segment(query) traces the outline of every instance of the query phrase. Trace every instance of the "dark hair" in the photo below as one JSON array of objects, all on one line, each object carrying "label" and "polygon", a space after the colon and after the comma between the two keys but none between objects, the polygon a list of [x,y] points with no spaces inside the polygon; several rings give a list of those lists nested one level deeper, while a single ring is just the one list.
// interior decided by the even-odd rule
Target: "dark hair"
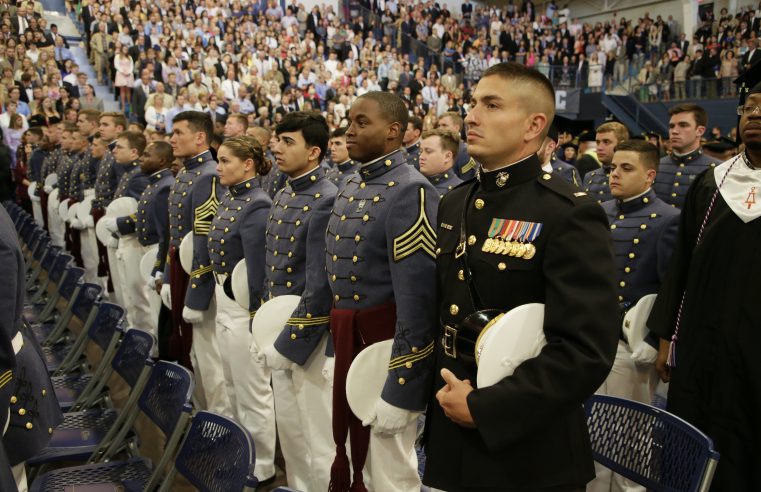
[{"label": "dark hair", "polygon": [[256,174],[260,176],[268,174],[271,168],[271,163],[265,158],[263,149],[260,143],[254,137],[246,136],[236,136],[224,140],[220,147],[227,147],[234,156],[242,160],[252,159],[254,162],[254,167]]},{"label": "dark hair", "polygon": [[124,114],[119,112],[105,112],[100,114],[99,120],[105,117],[109,117],[112,118],[115,126],[121,126],[125,131],[128,127],[128,123],[126,118]]},{"label": "dark hair", "polygon": [[320,113],[312,112],[297,111],[285,114],[282,120],[277,126],[275,131],[277,135],[287,132],[301,132],[308,147],[317,146],[320,150],[320,160],[326,153],[330,132],[326,120]]},{"label": "dark hair", "polygon": [[99,120],[100,113],[98,110],[94,109],[84,109],[79,111],[79,115],[83,115],[87,118],[86,119],[93,123],[97,124]]},{"label": "dark hair", "polygon": [[638,154],[642,163],[648,168],[658,170],[660,158],[659,152],[656,146],[644,140],[632,139],[618,144],[616,147],[616,152],[621,151],[627,151],[634,152]]},{"label": "dark hair", "polygon": [[698,126],[707,126],[708,120],[707,114],[704,108],[697,104],[693,103],[684,103],[673,106],[669,110],[669,116],[672,116],[676,114],[687,112],[691,112]]},{"label": "dark hair", "polygon": [[357,99],[367,98],[375,101],[379,106],[382,114],[389,122],[393,123],[398,122],[401,126],[401,130],[402,134],[406,130],[409,119],[409,113],[406,105],[403,99],[396,95],[386,92],[373,91],[365,93]]},{"label": "dark hair", "polygon": [[[419,131],[422,132],[423,126],[423,119],[417,116],[411,116],[408,120],[408,125],[412,124],[414,129]],[[406,126],[404,129],[406,130]]]},{"label": "dark hair", "polygon": [[117,137],[117,139],[125,139],[128,143],[129,148],[137,150],[138,154],[142,154],[146,146],[147,142],[145,137],[142,132],[132,131],[127,131],[120,133]]},{"label": "dark hair", "polygon": [[332,133],[330,138],[332,139],[334,138],[345,137],[347,129],[347,127],[340,127],[335,129]]},{"label": "dark hair", "polygon": [[552,84],[547,77],[535,69],[527,67],[521,64],[514,62],[504,62],[493,65],[483,72],[482,78],[490,76],[498,76],[505,80],[521,82],[530,84],[535,88],[545,93],[545,95],[551,103],[553,110],[553,114],[548,114],[548,127],[554,116],[555,102],[555,92]]},{"label": "dark hair", "polygon": [[166,163],[171,164],[174,160],[173,150],[170,144],[164,141],[155,141],[148,144],[153,146],[156,150],[158,156],[162,161]]},{"label": "dark hair", "polygon": [[190,110],[178,113],[173,119],[173,124],[182,121],[186,121],[191,131],[204,133],[206,137],[206,145],[210,144],[214,131],[214,126],[211,117],[208,113]]}]

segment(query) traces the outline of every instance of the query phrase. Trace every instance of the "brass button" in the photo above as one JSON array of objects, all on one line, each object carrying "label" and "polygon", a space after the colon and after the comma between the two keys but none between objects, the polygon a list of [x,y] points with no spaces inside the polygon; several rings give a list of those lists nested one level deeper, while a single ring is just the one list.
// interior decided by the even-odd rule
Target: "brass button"
[{"label": "brass button", "polygon": [[643,197],[643,202],[645,203],[649,203],[649,200],[646,196],[644,199]]},{"label": "brass button", "polygon": [[610,226],[611,231],[612,230],[615,230],[617,226],[614,224]]},{"label": "brass button", "polygon": [[337,255],[333,255],[332,259],[334,262],[337,261],[338,258]]},{"label": "brass button", "polygon": [[623,281],[622,280],[619,284],[622,288],[626,286],[626,283]]},{"label": "brass button", "polygon": [[354,201],[354,197],[352,196],[351,195],[348,199],[348,202],[351,203]]},{"label": "brass button", "polygon": [[[292,269],[291,267],[287,267],[286,269],[287,273],[292,273]],[[273,270],[274,272],[274,268],[273,266]]]},{"label": "brass button", "polygon": [[379,196],[375,196],[373,199],[374,204],[375,203],[379,202],[380,198]]},{"label": "brass button", "polygon": [[294,340],[297,338],[296,334],[291,334],[290,337],[293,341]]},{"label": "brass button", "polygon": [[449,309],[451,315],[457,315],[459,311],[459,307],[455,304],[452,304]]},{"label": "brass button", "polygon": [[339,295],[335,295],[335,301],[339,301],[340,300],[340,296]]},{"label": "brass button", "polygon": [[361,182],[359,186],[362,190],[363,189],[366,187],[366,183],[365,182]]},{"label": "brass button", "polygon": [[468,237],[468,245],[472,246],[473,245],[476,243],[476,237],[473,235],[472,235]]},{"label": "brass button", "polygon": [[459,280],[464,281],[464,272],[463,270],[459,270],[457,275]]},{"label": "brass button", "polygon": [[337,277],[334,273],[331,278],[334,283],[337,279]]},{"label": "brass button", "polygon": [[356,243],[361,241],[361,239],[360,235],[355,235],[354,239]]},{"label": "brass button", "polygon": [[26,414],[26,410],[24,408],[20,408],[18,411],[18,413],[20,416],[24,416]]},{"label": "brass button", "polygon": [[352,262],[356,264],[358,262],[358,258],[356,255],[352,257]]},{"label": "brass button", "polygon": [[648,227],[647,226],[646,224],[642,224],[640,227],[640,229],[644,230]]},{"label": "brass button", "polygon": [[368,214],[365,214],[362,218],[363,221],[366,222],[370,219],[368,218],[370,218]]},{"label": "brass button", "polygon": [[400,385],[404,385],[406,382],[406,380],[402,377],[401,376],[398,380],[398,382]]},{"label": "brass button", "polygon": [[475,200],[475,208],[479,210],[483,209],[483,208],[485,204],[484,200],[483,200],[479,198]]},{"label": "brass button", "polygon": [[28,422],[25,426],[27,430],[31,430],[33,428],[33,424],[30,422]]},{"label": "brass button", "polygon": [[340,235],[336,234],[338,235],[335,235],[335,240],[338,241],[340,240]]},{"label": "brass button", "polygon": [[41,393],[43,397],[46,396],[47,392],[46,389],[42,389]]},{"label": "brass button", "polygon": [[416,352],[417,354],[419,350],[418,348],[413,346],[411,349],[412,353],[416,354]]},{"label": "brass button", "polygon": [[621,303],[624,299],[623,296],[618,296],[619,303],[620,301]]},{"label": "brass button", "polygon": [[498,262],[498,268],[500,271],[504,271],[506,268],[506,264],[504,262],[500,262],[499,264]]},{"label": "brass button", "polygon": [[359,295],[358,294],[354,294],[353,297],[354,300],[358,302],[360,299]]},{"label": "brass button", "polygon": [[629,273],[631,272],[631,268],[629,267],[625,267],[624,271],[626,272],[624,273]]},{"label": "brass button", "polygon": [[388,187],[392,187],[395,186],[396,183],[394,181],[390,181],[388,184]]},{"label": "brass button", "polygon": [[546,172],[542,177],[542,179],[546,181],[546,180],[550,180],[551,178],[550,174],[546,174]]},{"label": "brass button", "polygon": [[633,241],[634,244],[639,244],[640,241],[639,238],[634,238]]},{"label": "brass button", "polygon": [[286,281],[286,287],[288,288],[292,287],[292,282],[288,281],[287,283]]},{"label": "brass button", "polygon": [[629,253],[628,257],[631,259],[634,259],[636,255],[633,253]]},{"label": "brass button", "polygon": [[657,218],[657,214],[655,213],[654,213],[649,216],[652,218]]},{"label": "brass button", "polygon": [[619,220],[623,220],[625,218],[624,215],[619,215]]},{"label": "brass button", "polygon": [[413,364],[411,363],[413,362],[407,362],[406,361],[405,366],[407,369],[411,369]]},{"label": "brass button", "polygon": [[51,434],[53,433],[53,428],[51,427],[48,428],[48,433]]},{"label": "brass button", "polygon": [[16,396],[11,396],[10,401],[11,404],[13,404],[17,403],[18,400]]}]

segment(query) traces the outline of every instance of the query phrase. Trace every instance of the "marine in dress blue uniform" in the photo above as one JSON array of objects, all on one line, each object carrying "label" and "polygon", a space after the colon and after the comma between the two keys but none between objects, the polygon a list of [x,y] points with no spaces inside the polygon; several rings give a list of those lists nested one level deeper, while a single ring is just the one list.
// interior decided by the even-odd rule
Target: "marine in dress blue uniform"
[{"label": "marine in dress blue uniform", "polygon": [[677,155],[673,153],[660,159],[659,169],[654,186],[655,193],[665,203],[681,209],[683,205],[690,186],[700,174],[718,164],[713,158],[703,154],[702,149],[698,148],[694,151],[684,155]]}]

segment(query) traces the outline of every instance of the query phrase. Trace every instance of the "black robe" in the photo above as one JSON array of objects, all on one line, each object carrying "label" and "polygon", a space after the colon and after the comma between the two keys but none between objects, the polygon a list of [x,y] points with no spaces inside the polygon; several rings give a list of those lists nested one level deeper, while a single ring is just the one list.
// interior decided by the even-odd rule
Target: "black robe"
[{"label": "black robe", "polygon": [[761,400],[761,303],[759,285],[761,274],[761,218],[745,223],[733,213],[719,193],[699,245],[695,247],[697,236],[712,197],[717,188],[713,169],[709,169],[697,178],[688,193],[683,209],[677,243],[666,280],[662,286],[648,323],[649,328],[665,339],[670,339],[673,333],[682,295],[686,291],[676,349],[676,367],[672,368],[667,409],[693,424],[710,437],[721,456],[711,491],[757,491],[761,480]]}]

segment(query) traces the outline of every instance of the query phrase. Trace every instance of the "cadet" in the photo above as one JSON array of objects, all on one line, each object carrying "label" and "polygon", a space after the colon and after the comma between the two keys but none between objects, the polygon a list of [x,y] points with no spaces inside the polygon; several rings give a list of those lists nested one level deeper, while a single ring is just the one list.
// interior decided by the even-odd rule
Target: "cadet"
[{"label": "cadet", "polygon": [[685,103],[669,108],[669,137],[671,145],[671,154],[662,158],[660,162],[659,170],[654,187],[657,196],[667,203],[675,207],[681,208],[685,200],[689,187],[699,174],[708,169],[716,166],[716,161],[708,156],[703,155],[700,141],[706,129],[708,118],[705,110],[699,105],[692,103]]},{"label": "cadet", "polygon": [[[500,63],[487,69],[473,92],[474,105],[466,117],[468,151],[481,165],[477,180],[466,183],[444,196],[439,210],[437,248],[438,297],[436,303],[442,325],[436,351],[437,372],[426,420],[426,466],[424,484],[450,491],[500,490],[581,490],[595,474],[582,403],[598,388],[610,370],[618,337],[613,327],[620,317],[615,299],[614,266],[607,220],[601,207],[573,185],[542,170],[537,154],[554,114],[554,92],[551,83],[540,73],[516,63]],[[479,331],[465,328],[463,321],[480,310],[505,311],[527,303],[544,303],[544,335],[549,342],[536,357],[521,364],[512,375],[489,387],[475,389],[476,373],[474,354],[463,349],[463,343],[473,344]],[[511,257],[491,247],[493,243],[522,246]]]},{"label": "cadet", "polygon": [[570,164],[557,158],[556,152],[558,141],[558,132],[555,123],[551,124],[542,146],[538,153],[539,158],[542,165],[542,170],[547,173],[553,173],[578,187],[581,182],[576,168]]},{"label": "cadet", "polygon": [[43,186],[45,180],[48,176],[57,172],[58,165],[62,152],[60,145],[61,134],[63,126],[61,120],[56,117],[50,117],[48,121],[48,125],[44,131],[47,143],[39,175],[38,188],[43,219],[46,228],[50,234],[51,243],[56,246],[63,246],[63,237],[51,230],[50,223],[50,218],[48,215],[48,196],[53,187]]},{"label": "cadet", "polygon": [[259,126],[255,126],[248,129],[246,134],[252,136],[257,139],[265,151],[265,157],[271,164],[271,171],[266,175],[261,178],[262,183],[262,187],[272,199],[277,192],[285,186],[287,176],[280,172],[274,162],[275,160],[272,155],[271,148],[276,141],[277,136],[268,129]]},{"label": "cadet", "polygon": [[[426,395],[430,388],[435,326],[435,239],[436,209],[439,197],[434,187],[410,165],[407,154],[401,147],[409,116],[402,99],[389,93],[370,92],[354,100],[349,112],[350,125],[346,134],[350,156],[361,164],[359,174],[346,180],[339,190],[327,230],[327,270],[334,302],[330,320],[335,350],[333,430],[337,451],[330,483],[338,491],[349,490],[349,474],[345,443],[349,427],[351,431],[351,462],[354,469],[354,486],[360,487],[367,448],[363,443],[369,442],[369,470],[374,490],[419,491],[420,487],[414,445],[417,417],[425,409]],[[366,346],[387,339],[394,339],[387,380],[373,417],[361,423],[349,410],[345,395],[345,378],[353,357]]]},{"label": "cadet", "polygon": [[[329,130],[323,117],[318,114],[294,112],[286,114],[276,129],[277,139],[273,149],[278,167],[289,177],[285,188],[276,194],[267,228],[267,281],[270,297],[285,295],[301,295],[301,301],[272,347],[261,347],[268,366],[274,368],[272,382],[275,393],[278,427],[289,485],[300,490],[328,490],[331,466],[335,451],[331,434],[332,384],[333,357],[329,329],[329,316],[332,300],[325,269],[325,233],[337,190],[319,164],[328,144]],[[332,146],[345,151],[345,142]],[[345,140],[345,136],[337,137],[332,140]]]},{"label": "cadet", "polygon": [[447,130],[439,129],[424,132],[421,138],[419,165],[420,171],[433,185],[442,197],[463,181],[453,171],[454,159],[457,154],[459,138],[456,134]]},{"label": "cadet", "polygon": [[607,122],[598,127],[596,133],[596,154],[600,162],[601,166],[585,174],[583,178],[583,190],[600,203],[611,199],[609,183],[609,175],[614,152],[617,146],[630,138],[628,129],[622,124],[618,122]]},{"label": "cadet", "polygon": [[63,418],[51,381],[35,340],[22,334],[22,315],[25,299],[25,266],[15,227],[4,208],[0,207],[0,273],[2,280],[0,287],[0,377],[0,418],[2,418],[4,431],[2,440],[7,463],[13,466],[13,478],[9,477],[5,465],[6,459],[0,452],[0,487],[4,490],[27,490],[24,461],[40,453],[48,443],[55,427],[61,423]]},{"label": "cadet", "polygon": [[338,187],[344,179],[350,175],[355,174],[358,168],[358,164],[354,161],[350,159],[346,145],[346,127],[340,127],[333,131],[330,137],[329,148],[332,160],[334,164],[326,173],[326,177]]},{"label": "cadet", "polygon": [[[261,189],[260,177],[269,171],[269,163],[265,161],[263,151],[259,143],[252,137],[238,136],[225,139],[219,148],[217,170],[220,185],[228,187],[222,198],[208,236],[208,251],[215,281],[216,325],[215,335],[222,357],[221,362],[227,384],[232,387],[231,400],[234,406],[231,416],[245,427],[254,440],[256,452],[255,474],[261,483],[275,477],[275,415],[269,369],[260,362],[252,360],[249,349],[252,339],[249,327],[251,318],[262,302],[265,271],[265,231],[271,203],[270,197]],[[243,259],[247,268],[249,297],[249,305],[245,310],[234,299],[231,280],[233,269]]]},{"label": "cadet", "polygon": [[[191,348],[195,360],[193,364],[201,382],[198,395],[204,398],[206,410],[232,416],[231,402],[226,387],[219,349],[216,342],[213,297],[215,285],[208,250],[208,234],[220,200],[226,190],[219,182],[214,161],[209,150],[213,129],[211,118],[208,114],[195,111],[183,111],[174,117],[172,136],[170,140],[175,157],[184,159],[184,167],[178,174],[169,196],[169,250],[161,293],[162,301],[172,311],[173,327],[169,350],[185,367],[191,367]],[[179,262],[179,247],[184,235],[193,233],[193,253],[192,270],[189,276],[183,271]]]},{"label": "cadet", "polygon": [[420,153],[420,139],[423,129],[423,123],[422,119],[416,116],[410,116],[403,137],[403,144],[408,154],[408,164],[412,165],[419,170],[419,164],[418,160]]},{"label": "cadet", "polygon": [[[618,145],[613,158],[610,175],[610,188],[614,199],[602,204],[609,220],[616,261],[618,288],[618,300],[623,313],[637,303],[641,297],[657,292],[666,273],[677,235],[679,211],[660,200],[651,188],[656,177],[659,155],[657,148],[646,141],[633,139]],[[597,393],[619,397],[648,404],[652,402],[657,381],[657,374],[654,366],[659,346],[658,336],[652,335],[634,347],[621,333],[613,368]],[[596,463],[597,477],[588,487],[588,491],[631,490],[646,490]]]},{"label": "cadet", "polygon": [[[62,191],[65,195],[68,181],[67,178],[69,163],[68,155],[71,126],[60,124],[60,139],[59,143],[48,156],[49,160],[47,164],[43,163],[44,172],[46,177],[54,173],[57,175],[58,179],[56,183],[52,185],[45,185],[44,191],[48,197],[58,187],[59,204],[60,203]],[[48,226],[48,230],[53,244],[69,249],[69,242],[65,232],[65,226],[58,212],[58,207],[48,200],[47,204]]]},{"label": "cadet", "polygon": [[462,117],[456,112],[451,111],[443,114],[439,117],[436,128],[453,132],[457,136],[458,146],[458,150],[453,168],[455,173],[461,180],[466,181],[474,178],[477,166],[476,162],[468,155],[466,143],[461,140],[462,131],[464,123]]},{"label": "cadet", "polygon": [[[90,155],[88,149],[88,142],[85,135],[76,126],[72,126],[69,131],[68,142],[69,147],[66,189],[61,189],[60,193],[68,199],[68,206],[71,207],[83,199],[83,178],[88,179],[84,168],[90,166]],[[73,227],[68,217],[60,217],[65,225],[65,230],[73,257],[77,266],[84,267],[84,260],[81,251],[81,239],[80,230]]]}]

